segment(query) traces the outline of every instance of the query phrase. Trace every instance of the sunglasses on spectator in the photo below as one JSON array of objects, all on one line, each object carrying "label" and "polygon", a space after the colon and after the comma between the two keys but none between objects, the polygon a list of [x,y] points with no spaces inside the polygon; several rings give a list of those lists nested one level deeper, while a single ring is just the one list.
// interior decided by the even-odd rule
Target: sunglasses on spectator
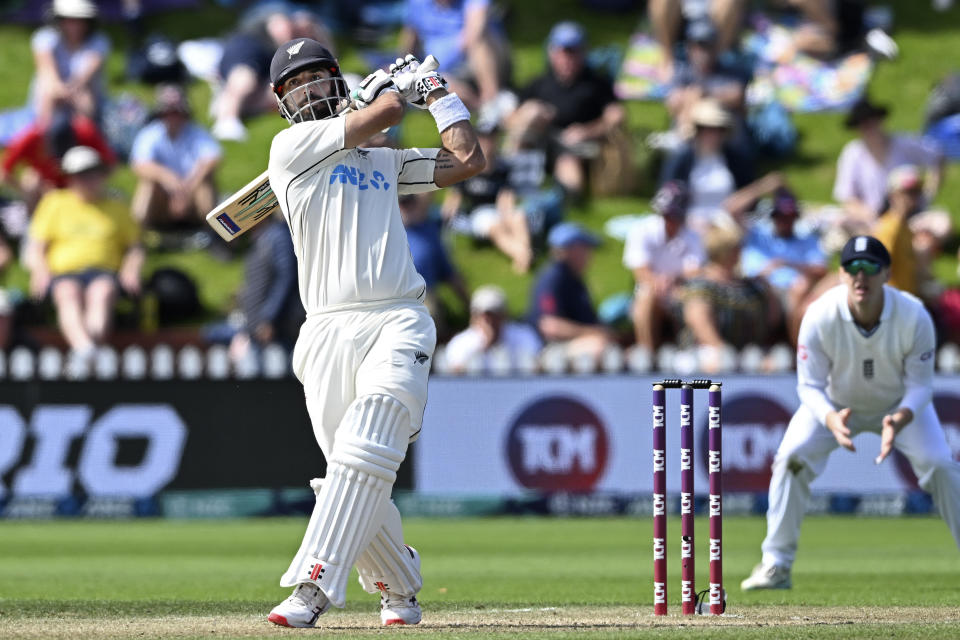
[{"label": "sunglasses on spectator", "polygon": [[843,265],[843,269],[850,275],[855,276],[861,272],[867,273],[865,275],[872,276],[878,274],[882,268],[880,264],[874,261],[866,259],[855,259]]}]

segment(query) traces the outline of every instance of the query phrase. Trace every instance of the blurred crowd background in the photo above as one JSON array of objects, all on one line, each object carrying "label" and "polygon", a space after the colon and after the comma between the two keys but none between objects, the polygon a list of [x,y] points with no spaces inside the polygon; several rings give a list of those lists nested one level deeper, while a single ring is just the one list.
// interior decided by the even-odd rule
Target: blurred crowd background
[{"label": "blurred crowd background", "polygon": [[[849,236],[869,232],[882,240],[893,256],[892,284],[921,298],[937,321],[939,370],[960,372],[960,278],[957,263],[960,186],[954,162],[960,155],[960,82],[953,42],[960,28],[960,12],[950,0],[561,0],[375,0],[291,2],[227,0],[8,0],[0,5],[4,63],[0,71],[0,373],[13,379],[285,376],[303,311],[298,299],[293,248],[283,219],[269,220],[234,243],[224,243],[203,221],[208,211],[265,169],[271,137],[283,127],[266,76],[275,47],[293,37],[312,36],[334,51],[351,83],[407,53],[436,55],[446,78],[471,110],[489,164],[483,173],[452,189],[400,199],[414,262],[428,284],[428,304],[439,328],[435,372],[462,375],[668,371],[677,374],[790,371],[800,319],[808,303],[836,283],[836,254]],[[411,112],[401,125],[367,145],[434,146],[439,142],[429,116]]]}]

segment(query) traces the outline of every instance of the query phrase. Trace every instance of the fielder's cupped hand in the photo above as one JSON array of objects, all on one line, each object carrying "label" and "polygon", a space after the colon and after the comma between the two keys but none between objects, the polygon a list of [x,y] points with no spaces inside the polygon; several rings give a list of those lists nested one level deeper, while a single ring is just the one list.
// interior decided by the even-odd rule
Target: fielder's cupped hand
[{"label": "fielder's cupped hand", "polygon": [[420,109],[427,109],[426,99],[429,94],[436,90],[445,88],[446,82],[436,71],[440,64],[434,56],[428,55],[422,63],[413,54],[409,54],[404,58],[398,58],[389,68],[397,88],[409,104]]},{"label": "fielder's cupped hand", "polygon": [[880,464],[892,451],[894,441],[897,433],[913,420],[913,411],[907,408],[900,408],[896,412],[886,415],[882,420],[880,453],[875,460],[875,464]]},{"label": "fielder's cupped hand", "polygon": [[381,69],[379,69],[365,77],[351,93],[351,98],[355,107],[359,109],[367,106],[373,102],[379,96],[386,91],[397,90],[393,76],[389,73]]},{"label": "fielder's cupped hand", "polygon": [[851,408],[845,408],[838,411],[834,411],[827,414],[826,419],[826,426],[833,434],[838,444],[843,447],[851,451],[856,451],[856,450],[851,438],[851,432],[846,424],[851,412]]}]

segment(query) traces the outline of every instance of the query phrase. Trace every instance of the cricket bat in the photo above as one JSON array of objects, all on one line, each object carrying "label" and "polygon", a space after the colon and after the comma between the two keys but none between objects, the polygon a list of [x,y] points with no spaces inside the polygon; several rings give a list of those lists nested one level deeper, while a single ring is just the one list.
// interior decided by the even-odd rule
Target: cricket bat
[{"label": "cricket bat", "polygon": [[207,214],[206,221],[225,241],[230,242],[262,221],[279,209],[278,200],[269,183],[268,172],[264,171],[225,201]]}]

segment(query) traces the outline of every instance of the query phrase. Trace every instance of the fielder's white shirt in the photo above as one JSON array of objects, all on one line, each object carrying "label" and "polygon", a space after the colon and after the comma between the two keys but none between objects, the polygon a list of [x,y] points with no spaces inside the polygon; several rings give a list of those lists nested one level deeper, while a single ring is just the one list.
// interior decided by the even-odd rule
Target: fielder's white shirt
[{"label": "fielder's white shirt", "polygon": [[802,320],[798,341],[798,396],[822,424],[828,412],[849,407],[854,413],[869,416],[886,414],[902,406],[911,409],[916,417],[931,400],[934,366],[935,332],[931,317],[916,297],[889,286],[884,285],[884,304],[879,326],[867,337],[857,327],[848,306],[846,285],[840,285],[829,290],[810,305]]},{"label": "fielder's white shirt", "polygon": [[624,247],[623,264],[630,270],[646,266],[658,275],[681,276],[686,272],[698,269],[705,263],[706,259],[700,236],[684,225],[673,238],[667,238],[665,221],[661,215],[649,215],[636,222],[629,229]]},{"label": "fielder's white shirt", "polygon": [[422,301],[426,284],[414,267],[398,204],[398,194],[436,190],[433,180],[437,149],[345,149],[345,116],[328,119],[294,124],[274,136],[268,168],[270,183],[290,230],[298,262],[300,297],[308,315],[335,310],[366,307],[404,300]]}]

